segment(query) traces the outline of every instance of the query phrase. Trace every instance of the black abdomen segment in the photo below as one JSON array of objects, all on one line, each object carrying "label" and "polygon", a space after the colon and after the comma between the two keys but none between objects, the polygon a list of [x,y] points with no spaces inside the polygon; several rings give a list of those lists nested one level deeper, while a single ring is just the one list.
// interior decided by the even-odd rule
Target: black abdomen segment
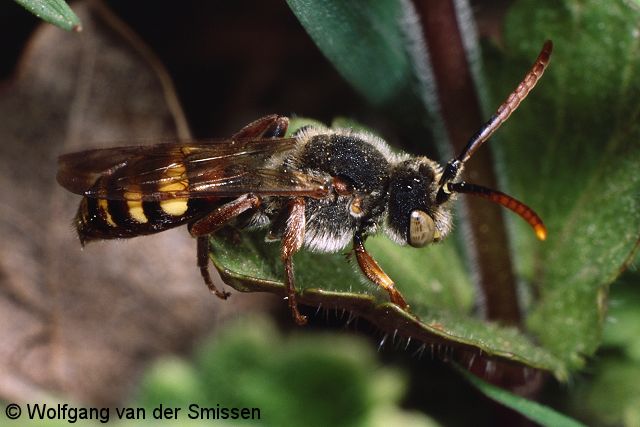
[{"label": "black abdomen segment", "polygon": [[155,233],[187,223],[203,216],[218,207],[221,203],[221,199],[173,199],[161,202],[155,201],[111,200],[83,197],[74,222],[82,244],[93,240],[104,239],[127,238]]}]

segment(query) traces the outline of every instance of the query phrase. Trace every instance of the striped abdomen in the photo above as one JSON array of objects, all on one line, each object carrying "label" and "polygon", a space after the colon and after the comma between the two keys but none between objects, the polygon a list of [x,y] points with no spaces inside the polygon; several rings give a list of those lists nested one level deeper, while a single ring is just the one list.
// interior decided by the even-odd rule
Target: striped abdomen
[{"label": "striped abdomen", "polygon": [[109,200],[84,197],[81,202],[75,221],[78,234],[82,244],[92,240],[103,239],[126,238],[155,233],[187,223],[203,216],[221,204],[218,200],[198,199],[181,200],[177,199],[171,201],[172,203],[153,201],[149,202],[143,201]]},{"label": "striped abdomen", "polygon": [[[104,193],[114,195],[110,198],[83,197],[75,219],[75,223],[80,240],[83,244],[88,241],[100,239],[126,238],[155,233],[184,224],[204,216],[221,204],[224,198],[188,198],[184,197],[147,201],[142,199],[142,193],[130,188],[121,195],[110,188],[110,184],[117,178],[117,174],[104,176],[95,183],[96,187],[106,190]],[[168,178],[167,183],[157,182],[156,194],[185,191],[188,187],[188,181],[186,177],[184,164],[177,163],[163,171],[163,175]]]}]

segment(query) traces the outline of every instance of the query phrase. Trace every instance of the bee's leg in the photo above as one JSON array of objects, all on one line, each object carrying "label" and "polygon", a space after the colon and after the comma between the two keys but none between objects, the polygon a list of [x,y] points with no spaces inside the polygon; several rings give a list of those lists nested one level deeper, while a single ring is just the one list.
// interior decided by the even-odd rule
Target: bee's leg
[{"label": "bee's leg", "polygon": [[232,136],[232,139],[251,138],[279,138],[284,136],[288,127],[289,119],[283,116],[279,116],[274,114],[263,117],[243,127],[242,129]]},{"label": "bee's leg", "polygon": [[197,236],[197,263],[205,283],[211,292],[222,299],[227,299],[231,294],[226,291],[221,291],[217,289],[210,275],[209,268],[209,256],[210,244],[208,235]]},{"label": "bee's leg", "polygon": [[359,232],[354,235],[354,249],[359,266],[361,270],[369,280],[386,290],[390,297],[391,302],[404,309],[408,308],[408,305],[400,292],[396,289],[393,281],[381,268],[378,264],[365,249],[363,236]]},{"label": "bee's leg", "polygon": [[307,320],[306,316],[301,315],[298,309],[295,291],[296,293],[294,278],[293,261],[292,263],[293,256],[302,246],[304,240],[306,219],[305,218],[305,203],[303,198],[299,197],[291,200],[288,205],[288,216],[285,229],[282,238],[281,258],[284,264],[285,272],[285,283],[288,302],[292,315],[297,324],[302,325],[306,324]]},{"label": "bee's leg", "polygon": [[197,238],[197,263],[203,278],[210,291],[220,298],[225,299],[230,295],[230,293],[218,290],[212,281],[209,270],[209,235],[213,233],[232,219],[249,209],[257,208],[261,202],[259,197],[251,194],[247,194],[221,206],[208,215],[189,225],[189,231],[191,235]]},{"label": "bee's leg", "polygon": [[260,197],[252,194],[246,194],[238,198],[219,207],[204,217],[194,222],[189,225],[189,232],[195,237],[211,234],[219,229],[226,224],[232,219],[250,209],[254,209],[259,207],[261,203]]}]

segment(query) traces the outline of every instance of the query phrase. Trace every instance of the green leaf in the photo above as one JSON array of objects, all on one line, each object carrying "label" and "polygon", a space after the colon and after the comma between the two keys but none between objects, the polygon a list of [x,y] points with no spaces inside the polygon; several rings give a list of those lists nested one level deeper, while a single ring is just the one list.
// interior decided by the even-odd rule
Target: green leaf
[{"label": "green leaf", "polygon": [[600,342],[609,286],[630,261],[640,238],[640,60],[640,11],[637,5],[621,1],[604,2],[567,0],[561,1],[518,1],[510,11],[506,22],[505,41],[509,54],[492,66],[496,93],[503,94],[520,75],[517,64],[529,62],[546,38],[552,39],[555,46],[551,65],[539,85],[500,133],[503,142],[491,145],[499,154],[510,192],[515,195],[526,195],[527,203],[535,207],[548,226],[548,240],[542,245],[535,243],[521,224],[514,224],[515,254],[521,275],[529,279],[541,297],[531,305],[528,325],[544,346],[575,368],[582,365],[584,356],[592,355]]},{"label": "green leaf", "polygon": [[[381,109],[393,120],[401,126],[405,147],[415,147],[423,152],[428,148],[435,150],[433,134],[442,135],[444,130],[435,101],[433,81],[430,73],[422,69],[429,59],[422,47],[419,21],[410,2],[394,0],[378,0],[374,2],[363,0],[342,1],[338,0],[318,1],[304,0],[286,0],[289,6],[320,50],[359,94],[371,104]],[[425,123],[429,123],[430,129],[425,129]]]},{"label": "green leaf", "polygon": [[68,31],[81,31],[81,24],[79,19],[64,0],[14,0],[41,19]]},{"label": "green leaf", "polygon": [[513,394],[505,390],[484,381],[462,368],[458,367],[458,371],[472,384],[488,397],[516,411],[531,420],[543,426],[556,427],[579,427],[584,425],[550,408],[535,402]]},{"label": "green leaf", "polygon": [[573,390],[570,399],[573,412],[594,424],[617,426],[637,426],[640,421],[640,390],[638,386],[640,379],[640,367],[637,362],[615,355],[609,355],[594,364],[588,383],[577,384]]},{"label": "green leaf", "polygon": [[[371,253],[390,274],[397,272],[402,278],[401,290],[411,305],[411,314],[388,302],[388,295],[364,280],[357,271],[357,265],[350,265],[343,254],[314,254],[303,251],[294,256],[296,285],[300,292],[300,302],[304,304],[337,307],[367,318],[389,333],[425,342],[429,345],[443,343],[455,345],[551,371],[560,379],[566,378],[566,368],[559,359],[533,343],[514,328],[506,328],[480,321],[468,316],[471,305],[471,286],[457,257],[453,239],[439,245],[419,251],[412,248],[400,248],[383,237],[375,237],[366,242]],[[244,232],[239,235],[218,235],[212,242],[213,262],[226,283],[238,290],[249,292],[271,292],[284,295],[283,272],[278,243],[264,244],[264,232]]]},{"label": "green leaf", "polygon": [[400,420],[409,421],[408,426],[424,427],[437,425],[422,414],[410,413],[401,409],[398,403],[407,390],[407,379],[397,371],[380,366],[372,349],[363,341],[352,336],[326,334],[281,336],[269,319],[255,316],[227,325],[222,332],[199,349],[192,364],[174,359],[157,364],[144,381],[139,402],[150,409],[161,404],[184,408],[181,415],[186,419],[186,408],[192,403],[205,407],[259,408],[264,424],[278,426],[299,426],[302,419],[307,426],[339,426],[380,425],[378,419],[385,419],[395,426]]},{"label": "green leaf", "polygon": [[603,335],[603,346],[606,348],[611,348],[621,353],[632,362],[640,363],[640,273],[636,272],[628,272],[617,282],[611,293],[610,300],[610,307],[608,312]]},{"label": "green leaf", "polygon": [[603,344],[596,359],[589,367],[589,374],[576,379],[568,397],[570,408],[574,414],[593,424],[634,426],[640,423],[640,354],[640,273],[626,273],[611,290],[611,304],[604,329]]},{"label": "green leaf", "polygon": [[344,77],[348,81],[373,104],[380,105],[388,103],[399,94],[404,92],[412,73],[406,50],[405,40],[398,24],[402,12],[399,2],[386,0],[371,2],[365,0],[316,2],[311,0],[286,0],[289,6],[316,44]]}]

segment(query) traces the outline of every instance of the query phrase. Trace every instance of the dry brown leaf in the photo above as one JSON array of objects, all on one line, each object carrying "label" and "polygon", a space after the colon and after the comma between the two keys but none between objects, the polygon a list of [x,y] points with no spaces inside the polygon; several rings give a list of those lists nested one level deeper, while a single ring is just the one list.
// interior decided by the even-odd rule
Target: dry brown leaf
[{"label": "dry brown leaf", "polygon": [[81,35],[67,33],[45,24],[33,35],[14,82],[4,87],[0,100],[0,165],[0,193],[0,229],[4,244],[0,248],[0,353],[0,396],[8,400],[31,401],[52,391],[89,404],[114,404],[126,398],[143,366],[155,355],[187,348],[218,320],[256,299],[234,296],[231,303],[222,303],[208,293],[195,266],[195,243],[183,228],[124,242],[94,243],[82,250],[70,223],[80,199],[56,185],[56,156],[66,152],[132,140],[174,137],[177,129],[155,71],[135,50],[83,4],[75,8],[85,26]]}]

